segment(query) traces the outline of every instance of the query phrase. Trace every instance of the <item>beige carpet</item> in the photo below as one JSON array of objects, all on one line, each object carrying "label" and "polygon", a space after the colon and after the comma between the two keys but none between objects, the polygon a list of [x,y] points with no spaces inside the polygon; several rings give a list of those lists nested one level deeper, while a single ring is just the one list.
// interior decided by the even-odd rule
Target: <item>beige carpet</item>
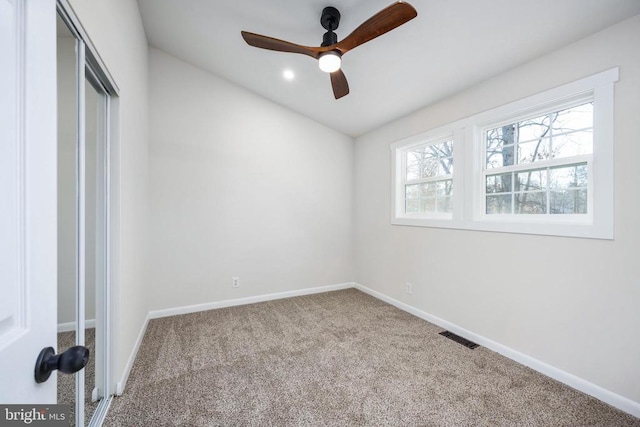
[{"label": "beige carpet", "polygon": [[597,400],[548,378],[482,347],[471,350],[438,334],[442,329],[354,289],[345,290],[159,319],[150,322],[123,396],[114,399],[104,426],[493,426],[640,426],[640,421]]}]

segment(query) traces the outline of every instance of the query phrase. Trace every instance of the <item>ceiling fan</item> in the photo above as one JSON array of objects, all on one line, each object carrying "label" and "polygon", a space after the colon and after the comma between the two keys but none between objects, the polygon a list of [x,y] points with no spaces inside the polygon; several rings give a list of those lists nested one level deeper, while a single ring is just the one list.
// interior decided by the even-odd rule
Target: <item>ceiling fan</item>
[{"label": "ceiling fan", "polygon": [[249,45],[260,48],[277,51],[303,54],[318,60],[320,69],[325,72],[330,73],[331,82],[335,99],[339,99],[349,93],[349,87],[345,76],[341,69],[341,57],[350,50],[402,25],[417,16],[417,12],[409,3],[397,1],[374,15],[358,27],[350,34],[339,42],[334,32],[338,27],[340,19],[340,12],[335,7],[325,7],[322,12],[320,21],[323,28],[327,30],[323,37],[323,41],[320,47],[304,46],[258,34],[242,31],[242,36]]}]

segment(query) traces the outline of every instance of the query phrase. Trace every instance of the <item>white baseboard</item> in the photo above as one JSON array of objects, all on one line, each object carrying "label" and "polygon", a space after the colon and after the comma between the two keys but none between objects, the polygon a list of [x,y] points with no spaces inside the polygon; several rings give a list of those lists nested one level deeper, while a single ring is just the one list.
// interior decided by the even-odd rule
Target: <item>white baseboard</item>
[{"label": "white baseboard", "polygon": [[640,403],[631,400],[590,382],[503,345],[435,316],[371,289],[356,282],[354,287],[374,297],[390,304],[398,308],[474,342],[539,372],[584,393],[592,396],[610,405],[634,416],[640,418]]},{"label": "white baseboard", "polygon": [[200,304],[173,308],[151,311],[149,314],[151,319],[191,313],[209,310],[249,304],[305,295],[353,288],[356,284],[350,283],[335,284],[303,289],[255,296]]},{"label": "white baseboard", "polygon": [[150,319],[150,315],[148,313],[142,326],[128,360],[123,373],[121,379],[116,386],[116,395],[120,396],[122,395],[135,360],[143,339]]},{"label": "white baseboard", "polygon": [[[57,332],[59,333],[64,332],[75,331],[76,327],[76,322],[67,322],[65,323],[61,323],[57,325]],[[85,321],[85,327],[86,329],[95,328],[96,319],[89,319]]]},{"label": "white baseboard", "polygon": [[194,305],[151,311],[149,312],[141,329],[126,365],[122,376],[116,387],[116,394],[119,396],[123,394],[129,375],[148,326],[149,320],[159,318],[222,308],[256,303],[292,297],[352,288],[356,285],[351,282],[339,284],[322,286],[297,290],[248,297]]}]

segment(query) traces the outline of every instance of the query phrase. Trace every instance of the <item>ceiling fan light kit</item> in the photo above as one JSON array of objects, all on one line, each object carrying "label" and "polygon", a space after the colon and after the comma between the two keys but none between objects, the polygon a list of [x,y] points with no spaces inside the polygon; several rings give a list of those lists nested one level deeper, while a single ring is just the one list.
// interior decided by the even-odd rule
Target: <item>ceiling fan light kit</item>
[{"label": "ceiling fan light kit", "polygon": [[341,55],[337,52],[333,51],[329,51],[321,54],[319,58],[319,67],[323,72],[330,73],[334,72],[339,70],[341,66]]},{"label": "ceiling fan light kit", "polygon": [[406,2],[398,1],[374,15],[358,27],[349,35],[339,42],[334,31],[339,27],[340,13],[335,7],[325,7],[322,12],[320,22],[327,31],[323,37],[323,41],[320,47],[314,47],[298,45],[290,42],[244,31],[241,32],[243,39],[250,45],[259,48],[283,52],[304,54],[318,60],[320,70],[330,74],[334,96],[337,100],[349,93],[349,87],[345,76],[341,69],[342,57],[348,51],[402,25],[417,16],[416,10]]}]

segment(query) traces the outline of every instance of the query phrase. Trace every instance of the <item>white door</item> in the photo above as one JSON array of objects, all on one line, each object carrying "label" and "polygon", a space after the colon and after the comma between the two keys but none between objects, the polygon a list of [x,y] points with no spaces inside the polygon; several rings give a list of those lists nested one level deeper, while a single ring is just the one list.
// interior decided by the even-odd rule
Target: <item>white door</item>
[{"label": "white door", "polygon": [[48,381],[38,384],[33,376],[36,360],[43,347],[56,347],[56,278],[57,274],[56,211],[56,5],[54,0],[0,0],[0,379],[0,403],[48,404],[56,402],[56,372],[52,374]]}]

